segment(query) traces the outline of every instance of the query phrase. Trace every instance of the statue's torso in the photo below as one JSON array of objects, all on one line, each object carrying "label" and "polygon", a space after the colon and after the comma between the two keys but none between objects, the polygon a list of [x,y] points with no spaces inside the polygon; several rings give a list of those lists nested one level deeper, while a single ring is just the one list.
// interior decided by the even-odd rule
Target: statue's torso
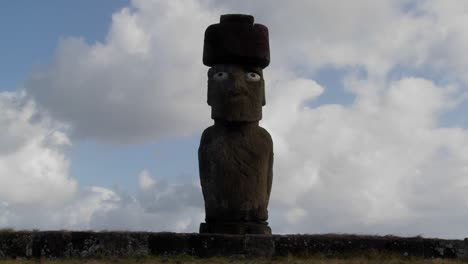
[{"label": "statue's torso", "polygon": [[265,221],[268,217],[267,208],[271,187],[272,175],[273,147],[271,137],[267,131],[256,124],[238,127],[214,125],[206,129],[202,136],[199,150],[200,176],[205,202],[207,221],[221,221],[225,220],[234,221],[249,221],[258,222]]}]

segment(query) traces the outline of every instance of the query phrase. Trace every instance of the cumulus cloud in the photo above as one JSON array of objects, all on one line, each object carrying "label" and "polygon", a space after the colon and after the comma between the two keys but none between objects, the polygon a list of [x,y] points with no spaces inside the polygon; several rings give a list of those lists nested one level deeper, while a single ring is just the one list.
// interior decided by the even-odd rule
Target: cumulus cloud
[{"label": "cumulus cloud", "polygon": [[[200,190],[194,186],[188,187],[184,184],[165,185],[166,189],[160,187],[156,190],[141,190],[141,197],[101,187],[87,187],[79,190],[72,199],[58,206],[50,207],[38,206],[24,209],[5,203],[0,204],[0,224],[2,228],[53,230],[92,230],[96,231],[113,230],[140,231],[151,231],[192,232],[197,231],[200,223],[204,219],[203,204],[185,200],[183,198],[197,195]],[[177,198],[173,191],[187,192],[179,193],[181,198]],[[151,198],[153,192],[162,192]],[[201,197],[197,197],[196,201],[202,202]]]},{"label": "cumulus cloud", "polygon": [[[66,217],[62,217],[69,228],[74,229],[115,230],[144,231],[164,231],[187,232],[197,231],[200,223],[204,219],[204,215],[201,190],[197,183],[170,183],[162,179],[154,179],[147,170],[143,170],[138,177],[140,180],[142,175],[153,184],[149,185],[142,185],[136,196],[125,193],[102,188],[94,187],[85,191],[74,203],[69,206],[65,212]],[[76,217],[71,217],[68,211],[75,212]],[[76,208],[86,210],[83,212],[76,212]],[[88,217],[83,219],[83,215]]]},{"label": "cumulus cloud", "polygon": [[[263,125],[272,132],[276,149],[272,204],[273,216],[272,223],[278,232],[335,232],[384,233],[459,237],[464,214],[448,214],[452,210],[466,210],[467,199],[463,195],[467,190],[466,154],[468,134],[465,130],[457,128],[442,128],[438,126],[438,114],[452,107],[453,88],[436,86],[432,81],[419,78],[407,78],[388,83],[379,94],[370,92],[357,95],[355,103],[347,107],[339,105],[324,105],[313,108],[307,106],[306,101],[314,98],[321,89],[317,84],[304,82],[300,87],[286,86],[288,82],[279,82],[270,89],[294,100],[271,100]],[[279,104],[287,103],[296,118],[287,118],[292,114],[276,110]],[[348,84],[375,87],[375,83],[364,80],[356,80]],[[457,222],[458,224],[439,229],[440,221]],[[291,93],[302,93],[298,96],[288,97]],[[421,221],[425,221],[425,225],[417,225]],[[291,87],[294,92],[283,87]]]},{"label": "cumulus cloud", "polygon": [[120,206],[108,211],[97,211],[89,225],[93,229],[100,230],[107,229],[157,231],[194,232],[198,231],[199,223],[204,220],[204,209],[201,191],[198,182],[190,183],[171,183],[161,179],[154,179],[148,171],[145,170],[140,173],[139,179],[142,175],[153,184],[149,185],[141,185],[140,191],[136,197],[121,193],[122,200]]},{"label": "cumulus cloud", "polygon": [[0,140],[0,199],[5,205],[22,207],[45,206],[59,204],[71,198],[76,189],[76,182],[68,176],[69,161],[64,151],[70,146],[70,142],[65,133],[61,131],[62,125],[53,122],[48,118],[37,112],[34,102],[27,99],[25,93],[3,92],[0,95],[0,129],[2,133]]},{"label": "cumulus cloud", "polygon": [[[187,135],[198,132],[209,123],[209,109],[206,105],[206,68],[201,65],[202,38],[206,26],[217,22],[221,13],[249,13],[270,28],[272,63],[265,71],[267,86],[267,103],[262,124],[272,133],[275,147],[274,181],[270,210],[270,222],[275,232],[308,232],[386,233],[451,237],[463,237],[468,209],[468,199],[464,197],[468,187],[468,134],[465,128],[440,126],[440,116],[453,110],[465,100],[468,66],[464,50],[468,43],[466,28],[468,5],[457,1],[380,1],[362,0],[350,2],[336,1],[254,1],[248,2],[202,1],[152,1],[134,0],[130,6],[116,13],[105,42],[90,44],[79,38],[68,38],[61,40],[52,64],[37,68],[26,82],[26,91],[54,118],[71,126],[71,138],[78,140],[85,138],[114,143],[153,142],[165,137]],[[73,227],[108,229],[166,229],[195,231],[203,216],[199,184],[170,183],[154,179],[148,171],[142,171],[138,179],[142,192],[136,197],[98,188],[78,192],[83,208],[72,202],[69,210],[78,212],[74,219],[84,216],[82,222],[56,216]],[[311,77],[322,68],[344,69],[346,74],[337,77],[354,99],[350,105],[326,104],[312,107],[312,102],[335,87],[326,87],[315,82]],[[26,141],[24,137],[0,142],[0,153],[10,153]],[[13,217],[8,203],[2,203],[0,222]],[[66,146],[67,136],[59,133],[54,141]]]},{"label": "cumulus cloud", "polygon": [[164,137],[194,134],[209,123],[209,110],[206,104],[206,68],[201,63],[203,36],[206,26],[217,22],[221,13],[236,12],[254,14],[258,22],[270,26],[272,58],[271,71],[292,71],[304,78],[325,67],[352,69],[361,69],[372,78],[390,78],[389,72],[403,68],[408,73],[426,70],[448,82],[466,78],[468,70],[463,48],[468,44],[468,39],[463,38],[466,17],[461,4],[450,1],[439,3],[435,1],[379,1],[362,0],[346,3],[331,1],[296,1],[292,3],[281,1],[257,1],[250,3],[190,0],[182,2],[176,1],[132,1],[130,6],[121,10],[113,15],[111,27],[104,42],[90,43],[79,37],[64,38],[60,41],[53,61],[48,65],[37,67],[27,80],[25,87],[38,103],[49,111],[53,117],[71,125],[72,137],[80,139],[87,138],[116,143],[131,142],[154,142]]},{"label": "cumulus cloud", "polygon": [[54,60],[50,64],[36,69],[25,84],[26,90],[57,119],[70,124],[73,138],[88,138],[115,143],[156,141],[163,137],[188,135],[202,128],[209,120],[209,110],[206,106],[205,83],[206,70],[201,64],[203,36],[205,26],[216,19],[217,15],[197,1],[178,2],[174,1],[134,1],[131,7],[124,8],[112,16],[112,25],[104,43],[87,44],[84,39],[73,37],[62,39],[58,45]]},{"label": "cumulus cloud", "polygon": [[139,185],[141,189],[145,190],[149,189],[155,185],[156,181],[152,178],[147,170],[143,170],[139,175],[138,177]]},{"label": "cumulus cloud", "polygon": [[0,97],[0,129],[3,133],[0,139],[0,228],[12,227],[18,229],[45,229],[100,230],[109,229],[155,231],[182,231],[195,230],[203,217],[203,213],[200,187],[195,184],[183,184],[169,183],[163,180],[156,181],[147,170],[143,170],[134,181],[139,181],[141,189],[137,197],[126,193],[96,186],[79,188],[77,181],[69,174],[69,161],[67,157],[71,142],[66,133],[68,128],[62,124],[52,120],[49,116],[38,109],[35,104],[24,92],[1,92]]}]

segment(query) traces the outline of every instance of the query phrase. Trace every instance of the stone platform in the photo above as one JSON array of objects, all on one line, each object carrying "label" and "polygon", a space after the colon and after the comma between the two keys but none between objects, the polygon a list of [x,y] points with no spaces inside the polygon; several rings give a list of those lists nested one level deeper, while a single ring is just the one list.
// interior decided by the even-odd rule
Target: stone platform
[{"label": "stone platform", "polygon": [[468,258],[468,239],[457,240],[432,239],[417,237],[408,238],[388,236],[328,235],[234,235],[212,234],[180,233],[119,232],[78,232],[56,231],[33,232],[21,231],[0,232],[0,258],[37,258],[41,257],[50,258],[122,256],[137,256],[158,255],[162,256],[181,255],[189,255],[201,257],[224,256],[266,257],[275,256],[298,256],[319,255],[333,257],[362,254],[385,253],[428,258]]},{"label": "stone platform", "polygon": [[214,234],[212,233],[234,234],[249,234],[268,235],[272,234],[271,228],[265,223],[250,223],[245,223],[201,223],[199,231],[201,233],[209,233]]}]

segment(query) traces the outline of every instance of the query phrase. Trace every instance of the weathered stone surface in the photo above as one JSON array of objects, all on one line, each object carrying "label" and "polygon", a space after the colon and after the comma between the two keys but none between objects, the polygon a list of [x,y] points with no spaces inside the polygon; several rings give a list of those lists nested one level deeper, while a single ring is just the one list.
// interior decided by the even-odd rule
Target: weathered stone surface
[{"label": "weathered stone surface", "polygon": [[33,253],[32,254],[33,246],[33,234],[29,232],[5,232],[0,234],[0,258],[14,258],[21,257],[19,258],[31,257]]},{"label": "weathered stone surface", "polygon": [[367,255],[377,253],[391,253],[409,257],[413,256],[417,257],[432,258],[466,258],[468,255],[468,244],[461,240],[430,239],[418,237],[410,237],[410,238],[391,236],[370,236],[348,235],[279,235],[274,237],[275,249],[275,255],[280,256],[294,255],[296,256],[319,255],[334,257],[356,255]]},{"label": "weathered stone surface", "polygon": [[463,240],[430,239],[418,237],[409,238],[389,236],[326,235],[244,235],[164,233],[132,232],[78,232],[54,231],[52,232],[6,232],[0,233],[0,258],[32,258],[107,257],[129,257],[153,255],[165,256],[186,255],[202,257],[223,256],[267,257],[272,256],[301,256],[320,255],[330,257],[340,257],[366,255],[385,253],[428,258],[468,258],[468,243]]},{"label": "weathered stone surface", "polygon": [[272,168],[273,156],[272,141],[267,131],[255,124],[245,124],[230,128],[216,122],[214,126],[206,129],[202,136],[199,151],[199,163],[201,183],[205,201],[206,219],[209,222],[265,222],[268,217],[267,207],[272,183]]},{"label": "weathered stone surface", "polygon": [[213,233],[236,234],[272,234],[271,229],[266,222],[245,222],[241,221],[235,222],[213,221],[208,221],[208,223],[200,223],[200,233]]},{"label": "weathered stone surface", "polygon": [[264,25],[258,24],[254,24],[254,20],[253,16],[248,15],[231,14],[227,15],[222,15],[220,19],[220,23],[211,25],[206,29],[204,41],[203,63],[208,66],[212,66],[216,64],[226,64],[255,65],[264,68],[268,66],[270,62],[269,42],[268,29]]},{"label": "weathered stone surface", "polygon": [[153,233],[149,235],[148,240],[149,253],[152,255],[197,255],[192,245],[193,244],[190,234],[181,234],[165,232],[163,233]]},{"label": "weathered stone surface", "polygon": [[211,107],[215,124],[204,131],[200,142],[199,153],[199,168],[201,185],[205,202],[206,222],[201,224],[200,233],[251,234],[272,234],[267,222],[268,216],[267,208],[272,184],[273,145],[270,134],[257,123],[262,117],[262,107],[265,103],[265,94],[262,68],[266,67],[269,62],[268,32],[265,26],[253,24],[253,17],[246,15],[222,15],[220,24],[210,25],[205,33],[204,63],[213,67],[208,70],[208,103]]},{"label": "weathered stone surface", "polygon": [[[262,70],[257,67],[247,67],[238,65],[222,64],[211,67],[208,72],[208,98],[207,102],[212,108],[211,117],[215,120],[224,120],[230,122],[252,122],[262,120],[262,106],[265,105],[265,96],[263,74]],[[249,73],[256,73],[259,77],[259,81],[249,81],[247,78]],[[223,79],[217,78],[216,74],[225,74],[227,78]]]}]

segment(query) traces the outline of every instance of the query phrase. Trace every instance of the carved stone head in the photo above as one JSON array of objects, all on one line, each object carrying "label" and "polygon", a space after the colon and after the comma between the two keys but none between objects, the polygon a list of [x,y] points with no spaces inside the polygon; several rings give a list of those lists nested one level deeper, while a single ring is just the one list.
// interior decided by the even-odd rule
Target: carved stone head
[{"label": "carved stone head", "polygon": [[243,121],[259,121],[262,117],[262,106],[265,105],[265,96],[263,75],[261,67],[256,67],[228,64],[218,64],[209,69],[208,74],[208,103],[212,108],[212,119],[219,119],[232,122]]},{"label": "carved stone head", "polygon": [[268,30],[264,25],[254,23],[254,17],[249,15],[230,14],[221,16],[220,23],[211,25],[207,29],[205,33],[203,60],[204,64],[211,67],[208,72],[208,103],[212,108],[212,118],[224,120],[232,122],[257,121],[262,118],[262,107],[265,103],[264,79],[262,69],[268,66],[270,61]]}]

